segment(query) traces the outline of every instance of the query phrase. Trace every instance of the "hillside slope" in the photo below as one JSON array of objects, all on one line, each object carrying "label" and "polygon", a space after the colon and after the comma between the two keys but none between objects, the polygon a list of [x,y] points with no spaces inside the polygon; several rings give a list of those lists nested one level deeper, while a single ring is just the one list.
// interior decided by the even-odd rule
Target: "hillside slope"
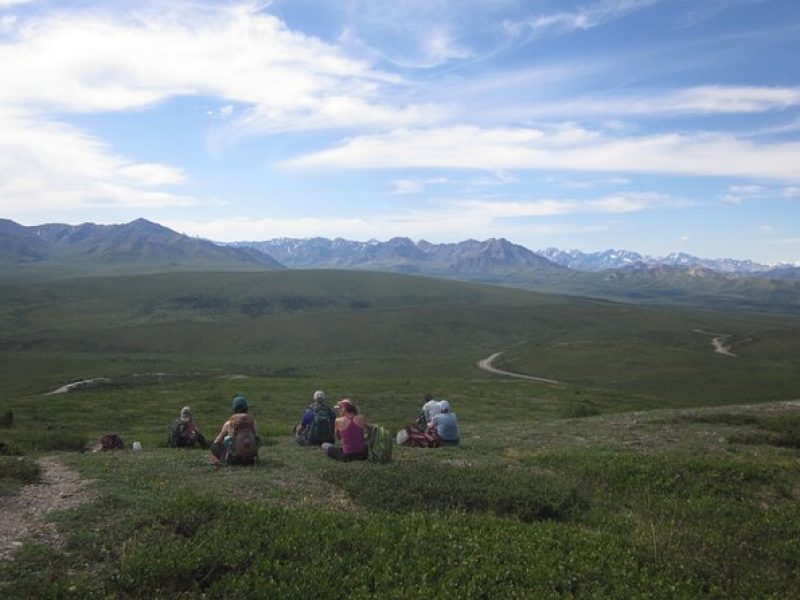
[{"label": "hillside slope", "polygon": [[[296,270],[261,273],[183,273],[119,277],[95,277],[32,285],[0,286],[0,351],[7,369],[62,370],[70,360],[95,365],[87,377],[122,371],[175,371],[181,363],[306,377],[379,375],[406,379],[424,375],[463,378],[488,376],[476,371],[475,362],[495,352],[505,351],[502,365],[513,371],[584,386],[596,386],[669,399],[681,405],[794,397],[800,389],[800,360],[795,340],[800,339],[800,323],[796,318],[651,308],[420,277],[366,272]],[[710,338],[695,330],[725,332],[737,358],[715,355]]]}]

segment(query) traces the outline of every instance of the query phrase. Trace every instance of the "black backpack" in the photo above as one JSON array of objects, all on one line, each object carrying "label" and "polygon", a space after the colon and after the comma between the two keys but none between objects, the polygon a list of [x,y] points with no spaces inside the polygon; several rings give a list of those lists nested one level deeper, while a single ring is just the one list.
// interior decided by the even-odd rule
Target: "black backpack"
[{"label": "black backpack", "polygon": [[192,441],[186,431],[186,422],[185,422],[179,420],[175,421],[170,429],[170,436],[168,441],[168,445],[173,448],[180,447],[188,447],[192,446]]},{"label": "black backpack", "polygon": [[323,405],[315,408],[312,421],[309,432],[308,439],[309,444],[318,445],[324,443],[335,443],[334,430],[335,415],[332,410],[327,406]]}]

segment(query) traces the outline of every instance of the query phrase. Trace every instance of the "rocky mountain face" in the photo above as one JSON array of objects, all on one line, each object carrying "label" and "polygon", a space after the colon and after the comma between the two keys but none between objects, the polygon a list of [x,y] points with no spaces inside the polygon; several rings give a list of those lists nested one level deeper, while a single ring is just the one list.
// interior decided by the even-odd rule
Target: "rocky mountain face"
[{"label": "rocky mountain face", "polygon": [[254,248],[268,254],[286,266],[293,268],[343,268],[381,270],[412,273],[457,275],[462,274],[492,274],[534,270],[546,272],[561,272],[565,269],[523,247],[502,239],[493,238],[483,241],[470,240],[449,244],[434,244],[424,241],[416,243],[406,237],[397,237],[384,242],[374,241],[358,242],[341,239],[312,238],[307,240],[282,238],[259,242],[235,242],[232,246]]},{"label": "rocky mountain face", "polygon": [[160,266],[172,268],[212,266],[278,269],[284,268],[270,256],[253,249],[224,247],[208,241],[189,237],[155,223],[142,219],[119,225],[100,225],[89,223],[79,225],[47,224],[27,227],[5,219],[0,221],[0,264],[9,269],[27,267],[33,269],[59,266],[79,270],[106,269],[116,266],[125,266],[130,271],[136,271],[137,266],[153,268]]}]

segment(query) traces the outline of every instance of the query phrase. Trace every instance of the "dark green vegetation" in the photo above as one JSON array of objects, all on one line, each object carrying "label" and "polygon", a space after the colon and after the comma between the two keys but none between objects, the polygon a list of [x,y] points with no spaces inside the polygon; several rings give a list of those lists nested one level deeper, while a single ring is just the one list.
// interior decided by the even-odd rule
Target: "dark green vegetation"
[{"label": "dark green vegetation", "polygon": [[[0,594],[4,597],[200,597],[323,597],[548,597],[792,597],[800,581],[799,404],[780,402],[800,397],[796,319],[652,309],[421,278],[364,273],[302,271],[258,274],[186,274],[68,280],[55,284],[5,284],[0,291],[1,414],[13,410],[12,426],[0,430],[7,453],[0,463],[0,481],[8,492],[37,476],[33,459],[53,452],[95,484],[98,500],[55,517],[67,544],[59,549],[27,542],[12,563],[0,565]],[[450,400],[462,423],[462,447],[432,450],[398,448],[392,465],[338,464],[293,443],[288,432],[317,387],[333,398],[352,396],[369,418],[395,430],[413,419],[427,391]],[[229,414],[230,399],[237,391],[247,394],[264,440],[259,464],[252,468],[217,468],[204,452],[166,449],[167,428],[184,404],[192,405],[202,431],[211,436]],[[570,382],[554,386],[488,375],[474,368],[477,360],[502,350],[501,367]],[[144,453],[91,454],[73,451],[111,431],[143,444]],[[729,334],[735,358],[714,353],[710,337],[693,329]],[[66,394],[42,395],[70,381],[99,377],[108,379]],[[307,575],[312,564],[321,585]]]}]

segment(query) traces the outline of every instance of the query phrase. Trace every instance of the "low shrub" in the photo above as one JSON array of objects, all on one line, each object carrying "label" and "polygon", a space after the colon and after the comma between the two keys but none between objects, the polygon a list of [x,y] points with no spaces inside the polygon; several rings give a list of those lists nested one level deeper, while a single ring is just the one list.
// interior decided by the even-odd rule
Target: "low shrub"
[{"label": "low shrub", "polygon": [[599,415],[601,411],[598,407],[588,402],[572,402],[567,405],[563,415],[568,418],[581,418]]},{"label": "low shrub", "polygon": [[338,469],[330,474],[332,482],[343,489],[358,502],[373,509],[396,511],[435,510],[455,510],[467,512],[486,512],[501,516],[513,516],[525,522],[543,520],[566,520],[586,506],[572,486],[553,477],[536,473],[532,470],[519,468],[499,469],[489,466],[455,466],[447,463],[421,464],[398,462],[388,469],[375,470],[358,468]]},{"label": "low shrub", "polygon": [[40,471],[38,465],[33,461],[27,458],[14,456],[0,456],[0,496],[13,494],[21,485],[37,482]]}]

